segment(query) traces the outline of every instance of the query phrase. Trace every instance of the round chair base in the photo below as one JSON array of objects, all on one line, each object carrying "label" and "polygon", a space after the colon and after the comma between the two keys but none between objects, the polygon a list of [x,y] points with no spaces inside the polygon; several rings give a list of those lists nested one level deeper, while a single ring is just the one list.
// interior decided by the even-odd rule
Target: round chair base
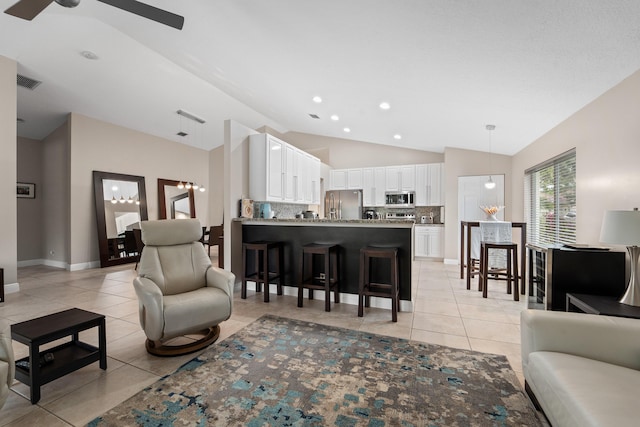
[{"label": "round chair base", "polygon": [[219,324],[199,332],[204,336],[200,339],[192,343],[172,346],[173,345],[164,345],[160,342],[147,339],[146,342],[146,349],[149,353],[157,356],[168,357],[183,355],[197,351],[210,345],[218,339],[220,334],[220,329]]}]

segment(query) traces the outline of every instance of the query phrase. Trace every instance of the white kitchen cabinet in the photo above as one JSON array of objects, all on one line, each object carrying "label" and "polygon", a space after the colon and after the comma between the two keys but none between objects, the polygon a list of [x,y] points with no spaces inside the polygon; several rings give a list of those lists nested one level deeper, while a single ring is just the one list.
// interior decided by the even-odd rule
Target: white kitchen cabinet
[{"label": "white kitchen cabinet", "polygon": [[348,170],[344,169],[332,169],[330,172],[330,190],[342,190],[347,189],[347,176]]},{"label": "white kitchen cabinet", "polygon": [[[250,135],[249,158],[249,197],[256,201],[305,203],[313,197],[311,193],[307,196],[306,188],[312,186],[311,182],[316,182],[318,190],[317,198],[319,201],[320,160],[297,148],[268,134]],[[308,167],[310,159],[317,163],[317,167],[312,168]]]},{"label": "white kitchen cabinet", "polygon": [[385,181],[386,169],[383,167],[376,167],[374,168],[363,168],[362,172],[363,182],[363,205],[369,207],[381,207],[385,205]]},{"label": "white kitchen cabinet", "polygon": [[416,165],[415,183],[416,206],[440,206],[444,205],[444,193],[443,189],[444,179],[444,168],[442,163],[435,163],[431,164],[424,164]]},{"label": "white kitchen cabinet", "polygon": [[347,189],[363,189],[363,169],[347,169]]},{"label": "white kitchen cabinet", "polygon": [[443,258],[444,254],[443,241],[444,243],[444,227],[431,225],[420,225],[416,224],[414,227],[414,256],[417,257]]},{"label": "white kitchen cabinet", "polygon": [[294,147],[286,144],[284,148],[284,181],[285,185],[284,202],[296,202],[296,184],[295,180],[296,172],[296,151]]},{"label": "white kitchen cabinet", "polygon": [[416,184],[415,179],[416,170],[415,169],[415,165],[405,165],[401,166],[390,166],[386,168],[386,172],[385,187],[386,191],[415,191]]},{"label": "white kitchen cabinet", "polygon": [[307,194],[308,194],[310,204],[320,204],[320,187],[321,165],[321,160],[311,155],[307,154],[307,159],[309,167],[309,175],[306,181],[307,182],[308,190]]}]

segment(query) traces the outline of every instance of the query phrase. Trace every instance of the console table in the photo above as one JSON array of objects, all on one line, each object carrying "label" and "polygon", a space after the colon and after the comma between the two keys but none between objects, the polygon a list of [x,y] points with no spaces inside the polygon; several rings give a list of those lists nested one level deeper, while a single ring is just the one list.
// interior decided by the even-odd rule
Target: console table
[{"label": "console table", "polygon": [[[460,279],[464,279],[464,269],[467,268],[467,274],[466,278],[467,282],[467,289],[470,289],[471,274],[469,274],[471,263],[471,228],[480,226],[479,221],[461,221],[460,232]],[[524,296],[526,287],[525,277],[526,267],[526,222],[512,222],[512,228],[520,228],[520,281],[521,279],[520,293]]]},{"label": "console table", "polygon": [[568,293],[566,296],[566,311],[580,312],[592,314],[614,316],[640,319],[640,307],[637,307],[619,303],[617,298],[606,296]]},{"label": "console table", "polygon": [[[105,316],[75,308],[15,324],[11,326],[12,339],[29,346],[29,356],[16,361],[15,378],[21,382],[30,386],[30,399],[32,404],[37,403],[41,398],[40,390],[41,386],[65,375],[97,361],[101,369],[106,370],[107,366]],[[98,326],[99,342],[98,348],[80,341],[78,336],[80,332]],[[73,337],[70,341],[47,350],[41,354],[39,349],[41,345],[69,336]],[[52,353],[54,357],[53,361],[40,366],[40,358],[46,353]],[[30,362],[28,367],[18,366],[18,362]]]}]

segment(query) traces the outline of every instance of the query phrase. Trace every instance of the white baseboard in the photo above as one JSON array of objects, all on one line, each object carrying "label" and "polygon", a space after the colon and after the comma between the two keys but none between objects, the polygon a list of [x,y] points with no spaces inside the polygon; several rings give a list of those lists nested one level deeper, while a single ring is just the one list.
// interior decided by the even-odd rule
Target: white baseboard
[{"label": "white baseboard", "polygon": [[65,262],[46,259],[34,259],[30,260],[17,261],[17,267],[26,267],[30,266],[43,265],[51,267],[60,268],[70,271],[76,271],[96,268],[100,268],[100,261],[94,261],[82,263],[73,264],[69,264]]},{"label": "white baseboard", "polygon": [[45,261],[44,259],[31,259],[33,260],[28,260],[18,261],[17,263],[17,267],[25,267],[39,265],[43,265]]},{"label": "white baseboard", "polygon": [[69,271],[74,271],[98,268],[100,267],[100,262],[98,261],[93,261],[91,262],[72,264],[69,267]]},{"label": "white baseboard", "polygon": [[4,288],[5,294],[19,292],[20,289],[19,284],[20,283],[13,283],[9,284],[4,284]]},{"label": "white baseboard", "polygon": [[[370,306],[373,307],[391,310],[391,298],[370,297]],[[358,294],[340,293],[340,303],[358,306]],[[413,301],[400,300],[400,311],[407,312],[413,312]],[[291,286],[283,286],[283,294],[297,297],[299,288]],[[325,292],[321,290],[314,290],[314,299],[319,300],[324,300],[325,296]],[[255,291],[255,282],[247,282],[247,291]],[[273,284],[270,288],[270,295],[277,295],[277,289]],[[308,299],[308,289],[304,289],[303,294],[304,299]],[[333,295],[331,299],[333,302]]]}]

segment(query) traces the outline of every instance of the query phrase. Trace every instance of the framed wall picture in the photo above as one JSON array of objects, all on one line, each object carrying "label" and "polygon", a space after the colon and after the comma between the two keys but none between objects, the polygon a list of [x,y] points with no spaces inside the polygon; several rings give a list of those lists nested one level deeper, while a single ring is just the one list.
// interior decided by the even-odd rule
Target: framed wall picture
[{"label": "framed wall picture", "polygon": [[33,183],[22,183],[18,182],[17,185],[17,197],[20,198],[29,198],[34,199],[35,197],[35,184]]}]

